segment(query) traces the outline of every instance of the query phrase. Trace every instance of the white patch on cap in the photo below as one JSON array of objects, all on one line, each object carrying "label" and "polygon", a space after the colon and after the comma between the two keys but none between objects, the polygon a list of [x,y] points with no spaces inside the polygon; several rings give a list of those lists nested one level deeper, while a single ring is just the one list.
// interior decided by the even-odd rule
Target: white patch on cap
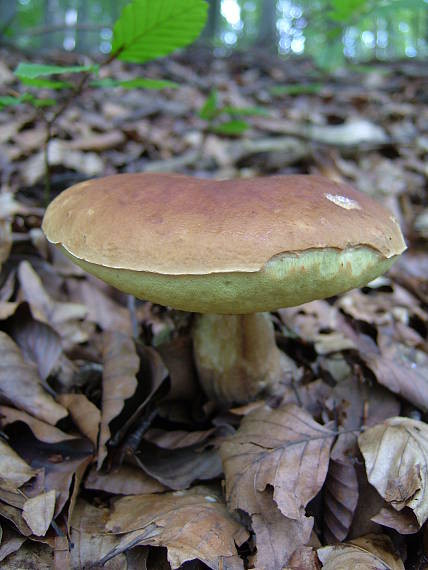
[{"label": "white patch on cap", "polygon": [[207,502],[209,502],[213,503],[217,502],[216,498],[211,496],[206,496],[204,497]]},{"label": "white patch on cap", "polygon": [[361,207],[357,201],[341,195],[334,195],[329,193],[325,193],[324,196],[329,200],[335,204],[345,209],[361,209]]}]

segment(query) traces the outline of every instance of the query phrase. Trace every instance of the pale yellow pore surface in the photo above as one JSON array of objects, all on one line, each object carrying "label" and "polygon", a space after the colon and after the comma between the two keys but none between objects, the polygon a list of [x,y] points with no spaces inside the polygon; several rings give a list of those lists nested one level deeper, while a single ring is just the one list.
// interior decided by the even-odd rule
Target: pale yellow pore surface
[{"label": "pale yellow pore surface", "polygon": [[192,312],[226,314],[246,314],[277,309],[282,307],[295,306],[316,299],[328,297],[365,284],[389,269],[396,257],[385,258],[370,248],[360,247],[345,250],[325,249],[312,249],[296,254],[281,255],[273,258],[259,271],[249,272],[225,272],[202,275],[168,275],[156,273],[111,268],[87,262],[78,258],[61,248],[72,261],[90,273],[119,289],[136,297],[179,309]]}]

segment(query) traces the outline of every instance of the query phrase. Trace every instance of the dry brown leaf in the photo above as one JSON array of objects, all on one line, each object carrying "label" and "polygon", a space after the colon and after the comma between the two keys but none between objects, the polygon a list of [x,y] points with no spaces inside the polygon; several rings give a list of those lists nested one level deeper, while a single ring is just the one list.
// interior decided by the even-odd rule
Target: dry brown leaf
[{"label": "dry brown leaf", "polygon": [[12,529],[6,528],[0,534],[0,562],[3,562],[4,559],[11,554],[19,550],[19,549],[25,541],[26,537],[20,535]]},{"label": "dry brown leaf", "polygon": [[368,479],[386,501],[399,512],[406,506],[412,509],[420,525],[428,519],[428,472],[426,468],[428,461],[428,425],[422,422],[403,417],[393,417],[361,434],[358,440],[361,451],[364,457]]},{"label": "dry brown leaf", "polygon": [[371,518],[372,521],[389,528],[392,528],[401,534],[413,534],[419,531],[419,527],[415,515],[408,507],[400,511],[396,511],[393,507],[388,506],[382,508],[376,515]]},{"label": "dry brown leaf", "polygon": [[290,404],[273,410],[265,405],[244,417],[237,433],[222,444],[220,450],[223,461],[226,481],[226,496],[230,508],[242,510],[250,514],[258,512],[257,492],[263,492],[269,484],[274,488],[274,499],[284,516],[299,520],[305,506],[321,489],[327,473],[330,449],[335,435],[331,430],[315,422],[307,412],[292,404]]},{"label": "dry brown leaf", "polygon": [[151,428],[145,434],[144,439],[161,448],[168,449],[176,449],[188,447],[197,444],[201,444],[206,441],[209,437],[215,433],[216,428],[211,428],[207,430],[199,431],[193,431],[191,432],[183,430],[169,431],[158,428]]},{"label": "dry brown leaf", "polygon": [[134,394],[137,387],[136,375],[140,364],[132,338],[119,332],[108,331],[104,333],[103,364],[104,362],[103,379],[102,411],[100,431],[98,461],[98,468],[100,468],[107,454],[106,445],[111,436],[109,423],[120,414],[124,406],[125,400],[129,398]]},{"label": "dry brown leaf", "polygon": [[404,565],[400,558],[394,551],[393,545],[389,537],[382,535],[368,535],[343,544],[323,547],[317,550],[317,554],[323,564],[323,570],[347,570],[351,568],[358,570],[404,570]]},{"label": "dry brown leaf", "polygon": [[168,548],[168,560],[174,570],[187,561],[198,559],[205,563],[210,569],[216,570],[220,567],[229,568],[228,562],[235,561],[234,567],[243,569],[243,563],[236,565],[238,558],[235,544],[240,545],[247,539],[248,533],[229,514],[221,498],[212,489],[204,487],[195,487],[190,490],[158,495],[139,495],[123,498],[115,503],[113,512],[106,526],[107,530],[117,534],[132,533],[124,536],[117,550],[121,552],[131,544],[162,546]]},{"label": "dry brown leaf", "polygon": [[354,458],[352,453],[355,443],[355,436],[352,434],[342,434],[336,442],[332,450],[327,478],[324,490],[324,514],[323,519],[325,540],[329,543],[344,541],[349,531],[358,502],[359,494],[358,481],[354,463]]},{"label": "dry brown leaf", "polygon": [[53,518],[55,510],[55,502],[56,496],[55,489],[26,500],[23,506],[23,518],[36,536],[44,536],[49,528]]},{"label": "dry brown leaf", "polygon": [[276,570],[286,565],[297,548],[309,542],[314,521],[312,517],[306,517],[303,513],[298,520],[283,516],[273,500],[272,492],[268,490],[261,493],[257,493],[258,509],[252,516],[252,528],[255,533],[257,552],[255,559],[255,567],[265,570]]},{"label": "dry brown leaf", "polygon": [[108,473],[104,473],[93,468],[89,473],[85,483],[85,488],[89,489],[100,490],[109,493],[120,495],[148,494],[164,492],[167,488],[156,480],[148,475],[139,468],[126,465],[122,465],[117,469],[115,469]]},{"label": "dry brown leaf", "polygon": [[60,336],[47,324],[33,319],[24,317],[19,319],[15,324],[12,331],[12,335],[20,348],[24,357],[28,361],[36,363],[40,378],[46,380],[56,365],[62,352],[62,348]]},{"label": "dry brown leaf", "polygon": [[99,428],[101,419],[101,411],[91,402],[87,398],[84,394],[60,394],[57,399],[65,408],[67,408],[73,421],[83,435],[85,435],[93,444],[95,448],[97,445]]},{"label": "dry brown leaf", "polygon": [[44,287],[41,280],[28,261],[24,261],[20,263],[18,270],[18,275],[21,287],[20,292],[24,299],[29,303],[32,315],[35,319],[50,324],[57,332],[61,337],[66,347],[71,346],[76,343],[88,341],[88,334],[80,325],[79,321],[85,318],[87,314],[87,309],[83,304],[70,303],[66,303],[53,300]]},{"label": "dry brown leaf", "polygon": [[84,304],[87,308],[88,312],[87,319],[95,323],[100,326],[102,330],[112,330],[132,336],[132,324],[129,310],[119,304],[109,297],[98,287],[86,280],[83,281],[69,281],[68,287],[71,291],[71,296],[73,301]]},{"label": "dry brown leaf", "polygon": [[46,545],[39,542],[28,541],[19,548],[19,550],[9,555],[7,559],[2,562],[2,570],[52,570],[54,567],[53,562],[53,554],[51,548],[47,545]]},{"label": "dry brown leaf", "polygon": [[0,438],[0,477],[6,481],[19,487],[33,477],[36,473],[15,451]]},{"label": "dry brown leaf", "polygon": [[[97,508],[79,498],[71,519],[71,541],[73,545],[71,552],[72,567],[76,569],[93,567],[101,568],[99,562],[110,550],[116,546],[119,541],[118,537],[111,534],[106,533],[105,526],[108,515],[108,510]],[[119,556],[101,567],[111,570],[127,570],[126,559],[124,555],[119,554]]]},{"label": "dry brown leaf", "polygon": [[9,336],[0,331],[0,395],[7,400],[36,417],[51,424],[55,424],[60,419],[67,416],[67,410],[62,406],[54,401],[53,397],[45,392],[42,386],[35,367],[25,362],[19,349]]},{"label": "dry brown leaf", "polygon": [[7,406],[0,405],[0,424],[3,428],[15,422],[23,422],[30,428],[36,438],[40,441],[47,443],[56,443],[68,440],[76,439],[76,436],[70,435],[55,427],[49,424],[37,419],[26,413]]},{"label": "dry brown leaf", "polygon": [[375,374],[378,382],[393,392],[402,396],[418,408],[428,412],[428,355],[424,352],[415,348],[407,346],[386,335],[378,334],[378,342],[379,348],[374,347],[372,351],[361,352],[362,358]]},{"label": "dry brown leaf", "polygon": [[293,554],[284,570],[320,570],[321,567],[315,550],[311,547],[302,546],[297,549]]},{"label": "dry brown leaf", "polygon": [[222,471],[221,459],[217,450],[210,447],[209,442],[204,447],[200,443],[189,447],[174,449],[165,449],[159,448],[147,442],[143,442],[140,447],[139,454],[141,467],[151,476],[164,485],[171,489],[178,490],[186,489],[196,480],[207,480],[215,478],[221,475]]}]

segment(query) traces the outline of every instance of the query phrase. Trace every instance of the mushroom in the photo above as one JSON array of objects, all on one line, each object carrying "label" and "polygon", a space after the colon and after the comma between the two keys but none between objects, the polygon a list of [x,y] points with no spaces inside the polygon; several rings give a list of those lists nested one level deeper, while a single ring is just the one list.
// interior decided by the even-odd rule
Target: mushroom
[{"label": "mushroom", "polygon": [[195,320],[193,334],[195,359],[201,383],[207,395],[220,403],[249,401],[263,391],[275,393],[287,369],[286,357],[276,345],[273,325],[268,311],[302,304],[315,299],[325,298],[365,284],[386,271],[406,246],[397,220],[377,202],[348,186],[318,176],[296,175],[222,181],[204,180],[179,175],[145,173],[114,175],[77,184],[66,190],[49,205],[43,221],[43,229],[49,241],[59,246],[68,257],[83,269],[119,289],[140,298],[178,309],[199,313]]}]

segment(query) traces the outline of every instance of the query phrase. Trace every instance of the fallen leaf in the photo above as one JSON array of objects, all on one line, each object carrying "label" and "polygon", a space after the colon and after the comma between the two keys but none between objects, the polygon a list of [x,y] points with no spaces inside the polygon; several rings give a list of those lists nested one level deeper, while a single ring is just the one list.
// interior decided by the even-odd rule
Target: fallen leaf
[{"label": "fallen leaf", "polygon": [[403,417],[393,417],[361,434],[358,440],[361,451],[364,457],[368,479],[386,501],[399,511],[406,506],[412,509],[420,525],[428,519],[428,472],[425,466],[428,462],[428,425],[422,422]]},{"label": "fallen leaf", "polygon": [[124,402],[135,393],[137,386],[136,375],[139,369],[139,361],[132,338],[119,332],[108,331],[104,333],[103,361],[104,365],[103,378],[102,410],[99,442],[98,463],[99,469],[108,453],[106,445],[111,436],[109,423],[120,414],[124,406]]},{"label": "fallen leaf", "polygon": [[348,534],[358,502],[359,494],[358,481],[354,463],[354,458],[352,453],[355,443],[355,436],[352,434],[342,434],[333,447],[331,455],[329,467],[324,490],[324,513],[323,520],[325,540],[329,543],[343,541]]},{"label": "fallen leaf", "polygon": [[5,528],[1,534],[0,541],[0,562],[3,562],[4,559],[11,554],[19,550],[22,545],[26,540],[26,537],[20,535],[12,529]]},{"label": "fallen leaf", "polygon": [[216,449],[204,448],[199,444],[184,448],[172,449],[167,449],[159,448],[147,442],[143,442],[137,455],[140,464],[147,474],[153,477],[158,481],[171,489],[180,490],[188,488],[195,480],[206,480],[215,478],[221,475],[222,471],[222,466],[220,457]]},{"label": "fallen leaf", "polygon": [[[204,487],[195,487],[190,490],[158,495],[136,495],[119,499],[114,505],[114,509],[105,528],[115,534],[132,533],[125,535],[116,551],[121,552],[130,544],[165,546],[168,550],[168,560],[174,570],[187,561],[198,559],[214,570],[222,567],[228,568],[229,559],[238,559],[236,545],[240,545],[248,538],[248,533],[229,514],[221,498],[212,489]],[[236,568],[244,568],[242,562]]]},{"label": "fallen leaf", "polygon": [[393,507],[387,506],[381,509],[376,515],[371,518],[372,521],[389,528],[392,528],[401,534],[413,534],[419,532],[419,526],[413,512],[408,507],[400,511],[396,511]]},{"label": "fallen leaf", "polygon": [[30,428],[36,438],[40,441],[47,443],[57,443],[68,440],[76,439],[76,436],[66,433],[52,425],[35,418],[25,412],[6,406],[0,405],[0,424],[3,428],[15,422],[23,422]]},{"label": "fallen leaf", "polygon": [[2,564],[2,570],[31,570],[35,569],[40,570],[51,570],[54,568],[53,563],[53,554],[51,549],[48,545],[38,542],[26,541],[17,551],[9,555],[7,559]]},{"label": "fallen leaf", "polygon": [[33,319],[29,315],[29,318],[19,318],[18,322],[14,324],[12,331],[12,336],[22,351],[24,358],[28,361],[36,363],[39,375],[42,380],[46,380],[55,367],[62,352],[62,348],[60,336],[47,324]]},{"label": "fallen leaf", "polygon": [[302,546],[297,549],[293,554],[289,561],[288,560],[287,567],[283,570],[320,570],[321,567],[315,550],[311,547]]},{"label": "fallen leaf", "polygon": [[26,500],[23,506],[23,518],[36,536],[44,536],[49,528],[53,518],[55,510],[55,500],[56,496],[55,489]]},{"label": "fallen leaf", "polygon": [[26,411],[35,417],[54,425],[59,420],[67,415],[67,410],[53,399],[43,388],[35,367],[30,365],[24,360],[18,347],[8,335],[0,331],[0,395],[14,405]]},{"label": "fallen leaf", "polygon": [[109,472],[105,473],[96,470],[95,468],[91,469],[85,482],[85,488],[89,489],[98,490],[117,495],[150,494],[163,492],[168,489],[156,480],[148,475],[139,468],[134,467],[127,465],[121,465],[120,467]]},{"label": "fallen leaf", "polygon": [[300,519],[304,507],[320,491],[327,473],[330,448],[335,437],[331,430],[315,422],[307,412],[292,404],[274,409],[264,406],[245,416],[237,433],[222,444],[220,449],[225,471],[227,501],[231,509],[240,509],[250,514],[258,512],[257,492],[263,492],[269,484],[274,488],[274,500],[283,514],[289,518]]},{"label": "fallen leaf", "polygon": [[395,552],[391,540],[386,535],[367,535],[367,536],[355,539],[347,543],[330,546],[326,546],[317,550],[318,556],[323,565],[323,570],[343,570],[351,568],[360,568],[366,570],[404,570],[404,564]]},{"label": "fallen leaf", "polygon": [[178,449],[188,447],[205,442],[207,439],[215,433],[216,428],[212,428],[202,431],[195,431],[191,432],[183,430],[170,431],[157,428],[151,428],[146,433],[144,437],[145,440],[163,449]]},{"label": "fallen leaf", "polygon": [[273,500],[272,492],[266,491],[257,493],[258,509],[251,517],[252,527],[255,534],[257,553],[255,560],[255,567],[267,570],[276,570],[286,565],[297,548],[309,542],[314,521],[312,517],[307,517],[302,513],[299,519],[293,519],[283,516]]},{"label": "fallen leaf", "polygon": [[61,404],[68,410],[73,421],[83,435],[84,435],[93,443],[94,448],[97,446],[99,430],[101,418],[101,411],[91,402],[87,398],[84,394],[71,394],[62,394],[58,396],[57,401]]},{"label": "fallen leaf", "polygon": [[[105,526],[108,516],[108,510],[99,508],[79,499],[74,510],[71,520],[70,539],[73,546],[71,550],[71,557],[72,567],[77,569],[94,567],[101,568],[100,562],[105,555],[119,543],[119,538],[111,534],[106,533]],[[111,570],[127,570],[126,559],[124,555],[119,554],[118,557],[107,563],[102,567]]]},{"label": "fallen leaf", "polygon": [[15,484],[18,488],[34,476],[36,472],[8,445],[0,438],[0,477],[6,481]]}]

